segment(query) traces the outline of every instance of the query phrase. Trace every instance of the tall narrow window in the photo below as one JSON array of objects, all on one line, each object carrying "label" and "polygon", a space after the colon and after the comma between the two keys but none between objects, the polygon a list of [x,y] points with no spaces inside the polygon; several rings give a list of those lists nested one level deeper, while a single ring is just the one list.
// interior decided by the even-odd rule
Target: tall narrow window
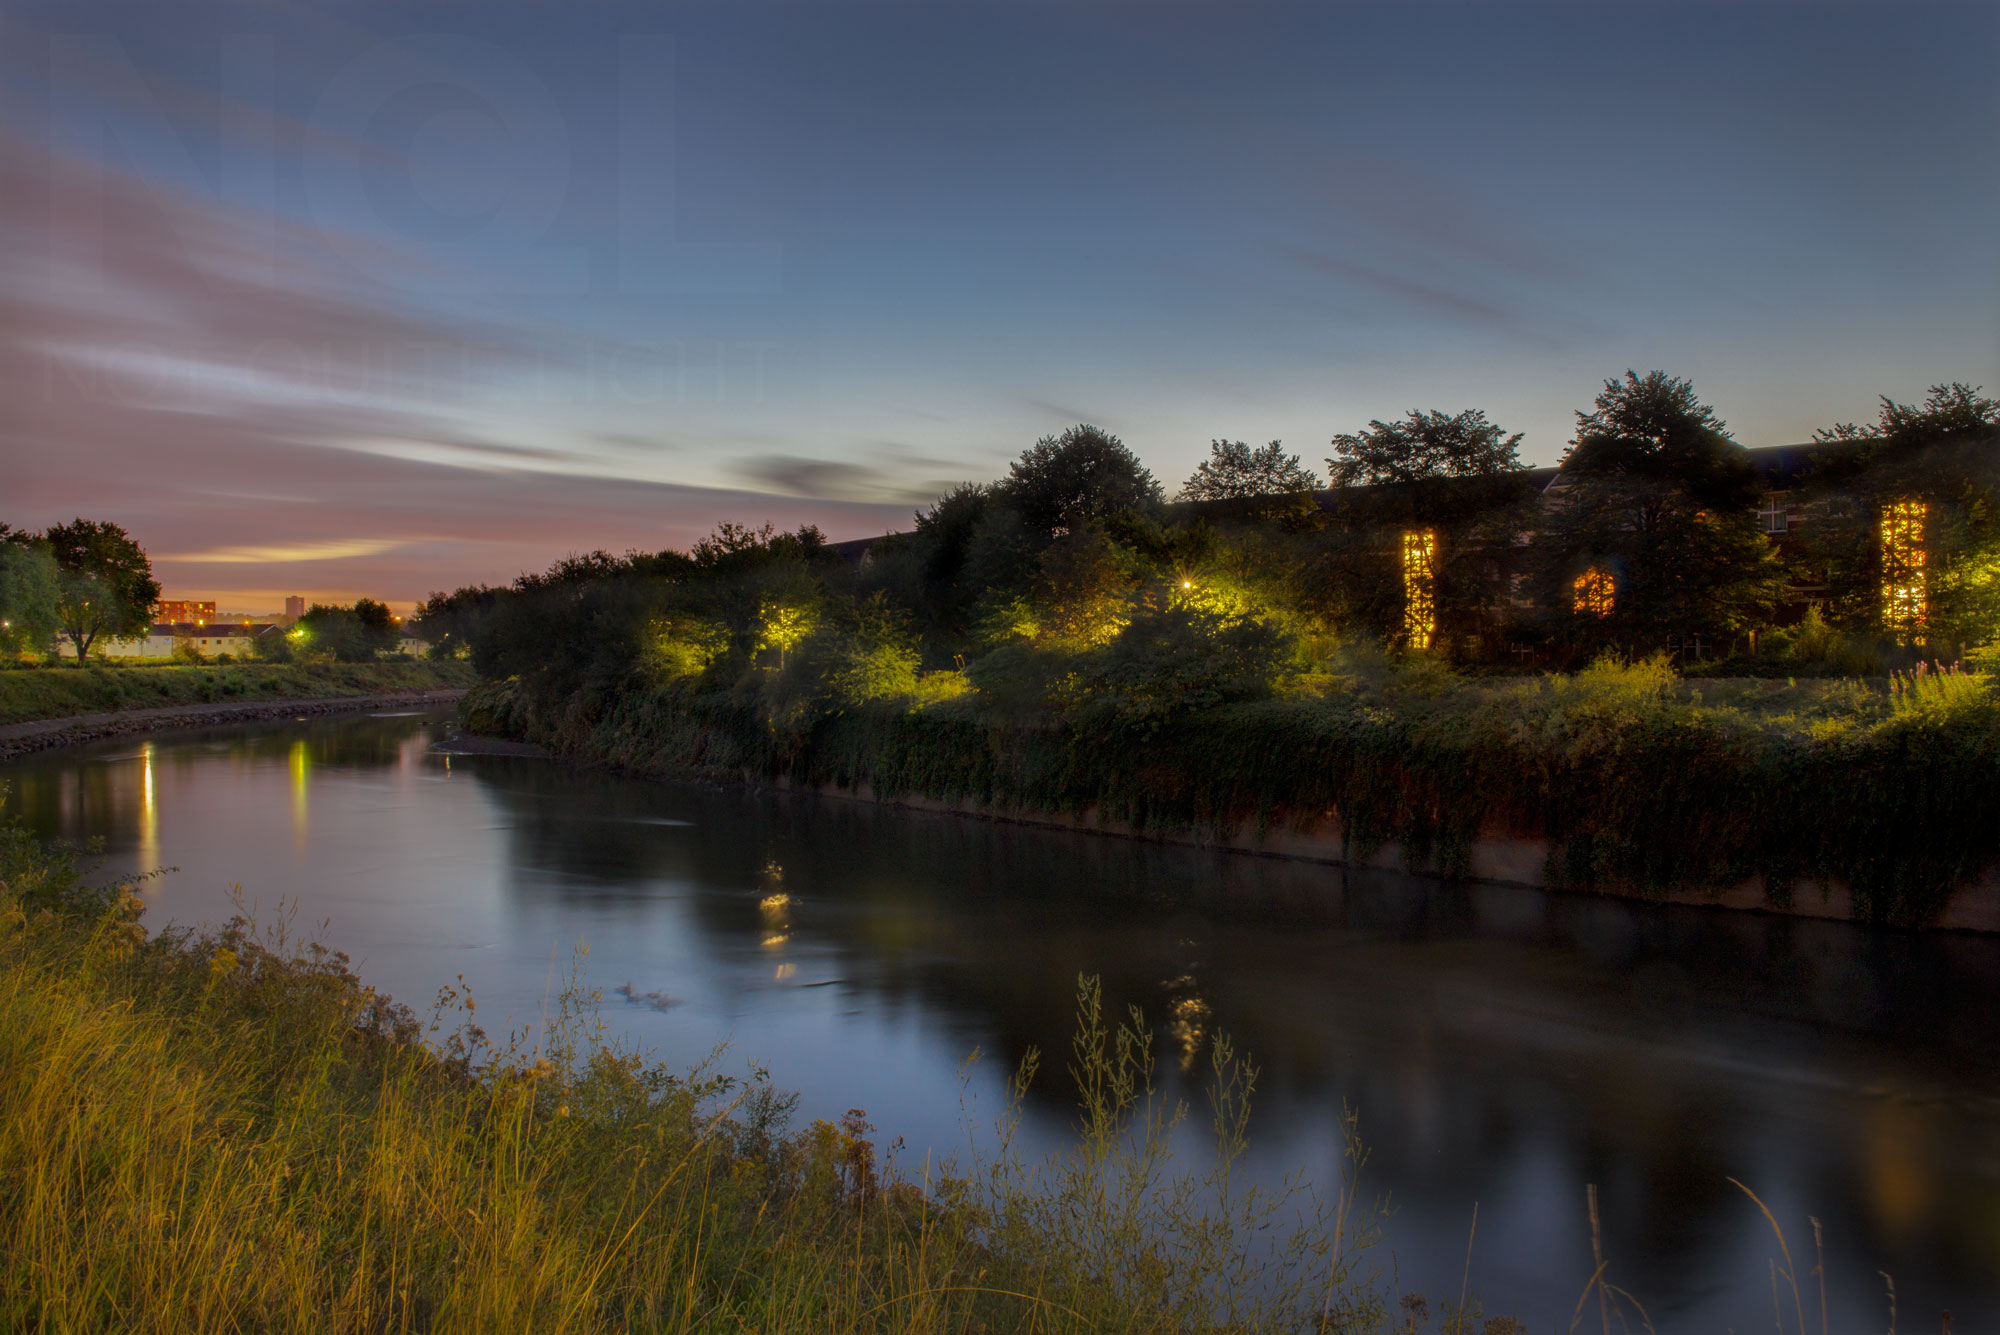
[{"label": "tall narrow window", "polygon": [[1431,530],[1410,530],[1404,532],[1402,542],[1402,568],[1405,599],[1404,614],[1404,629],[1407,646],[1414,650],[1429,650],[1435,631],[1435,570],[1436,534]]},{"label": "tall narrow window", "polygon": [[1925,576],[1925,525],[1928,508],[1922,500],[1904,500],[1884,506],[1880,521],[1882,573],[1881,595],[1884,626],[1905,643],[1922,640],[1928,610]]},{"label": "tall narrow window", "polygon": [[1572,582],[1572,608],[1575,613],[1605,617],[1613,610],[1615,599],[1615,578],[1609,570],[1593,566],[1578,575]]}]

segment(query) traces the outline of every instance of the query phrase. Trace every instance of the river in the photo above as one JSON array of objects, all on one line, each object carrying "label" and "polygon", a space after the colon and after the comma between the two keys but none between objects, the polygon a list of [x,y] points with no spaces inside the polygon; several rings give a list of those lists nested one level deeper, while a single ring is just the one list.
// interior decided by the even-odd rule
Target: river
[{"label": "river", "polygon": [[1370,1154],[1362,1186],[1392,1202],[1382,1259],[1402,1289],[1455,1298],[1465,1269],[1490,1308],[1564,1329],[1592,1265],[1585,1184],[1598,1184],[1609,1276],[1644,1301],[1660,1331],[1765,1331],[1773,1318],[1770,1228],[1728,1177],[1753,1185],[1786,1229],[1810,1293],[1811,1215],[1823,1222],[1834,1331],[1888,1329],[1882,1270],[1895,1276],[1903,1330],[1932,1331],[1948,1307],[1960,1332],[2000,1329],[2000,943],[1368,873],[736,788],[650,783],[534,759],[438,754],[443,716],[388,714],[159,734],[32,756],[0,768],[12,810],[44,835],[102,840],[107,871],[175,868],[147,884],[148,924],[216,922],[230,913],[231,886],[267,920],[287,905],[296,924],[352,955],[365,979],[418,1008],[462,974],[489,1031],[538,1016],[578,942],[614,1031],[683,1066],[727,1042],[726,1069],[757,1062],[815,1118],[863,1107],[885,1141],[902,1137],[902,1162],[964,1146],[960,1082],[990,1112],[1006,1072],[1030,1044],[1051,1055],[1026,1123],[1036,1144],[1054,1144],[1070,1125],[1061,1075],[1078,973],[1101,975],[1110,1001],[1139,1004],[1155,1022],[1168,1086],[1201,1069],[1212,1034],[1226,1030],[1262,1069],[1250,1161],[1260,1177],[1301,1169],[1330,1189],[1339,1178],[1341,1109],[1353,1107]]}]

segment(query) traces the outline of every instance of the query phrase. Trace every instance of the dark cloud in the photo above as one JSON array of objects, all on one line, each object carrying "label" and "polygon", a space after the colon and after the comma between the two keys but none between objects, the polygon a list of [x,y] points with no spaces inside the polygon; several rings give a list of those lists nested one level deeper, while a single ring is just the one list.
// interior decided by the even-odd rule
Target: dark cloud
[{"label": "dark cloud", "polygon": [[802,498],[904,506],[927,503],[949,489],[955,483],[888,468],[784,454],[763,454],[737,463],[735,473],[760,489],[768,489],[784,495]]},{"label": "dark cloud", "polygon": [[1516,327],[1524,318],[1519,310],[1449,288],[1361,264],[1326,252],[1299,247],[1286,247],[1277,252],[1299,267],[1342,283],[1358,285],[1433,315],[1502,327]]}]

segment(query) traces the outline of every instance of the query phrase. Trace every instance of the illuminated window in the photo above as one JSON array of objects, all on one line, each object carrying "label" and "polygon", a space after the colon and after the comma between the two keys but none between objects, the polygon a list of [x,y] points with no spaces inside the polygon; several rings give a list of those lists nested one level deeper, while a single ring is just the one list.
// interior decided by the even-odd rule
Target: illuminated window
[{"label": "illuminated window", "polygon": [[1882,572],[1881,596],[1884,625],[1902,641],[1921,640],[1927,614],[1924,536],[1927,505],[1921,500],[1906,500],[1884,506],[1880,521]]},{"label": "illuminated window", "polygon": [[1435,630],[1435,581],[1434,562],[1437,535],[1430,530],[1409,530],[1402,535],[1402,567],[1405,598],[1404,631],[1408,647],[1415,650],[1430,649]]},{"label": "illuminated window", "polygon": [[1615,579],[1611,572],[1599,567],[1591,567],[1572,580],[1572,610],[1577,613],[1604,617],[1613,610],[1615,599]]}]

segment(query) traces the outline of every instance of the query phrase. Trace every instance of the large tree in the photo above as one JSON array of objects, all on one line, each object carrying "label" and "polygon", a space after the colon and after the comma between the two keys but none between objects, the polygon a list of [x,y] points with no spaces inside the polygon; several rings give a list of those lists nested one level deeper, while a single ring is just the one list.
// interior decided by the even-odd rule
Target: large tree
[{"label": "large tree", "polygon": [[0,524],[0,654],[11,658],[24,651],[44,652],[53,647],[57,633],[60,573],[46,543]]},{"label": "large tree", "polygon": [[1009,477],[999,484],[1000,497],[1027,529],[1045,535],[1056,531],[1133,512],[1153,510],[1163,503],[1163,492],[1153,476],[1118,438],[1085,423],[1036,442],[1011,467]]},{"label": "large tree", "polygon": [[1610,642],[1635,651],[1649,651],[1676,637],[1736,635],[1767,621],[1782,586],[1777,557],[1756,521],[1757,479],[1746,450],[1728,437],[1724,423],[1697,398],[1690,382],[1655,371],[1643,377],[1628,370],[1623,381],[1607,380],[1590,413],[1578,413],[1576,433],[1556,484],[1548,490],[1537,547],[1541,550],[1545,600],[1578,643]]},{"label": "large tree", "polygon": [[144,550],[115,522],[76,519],[68,524],[52,526],[43,535],[58,569],[58,626],[74,647],[79,667],[100,638],[132,638],[147,634],[160,590]]},{"label": "large tree", "polygon": [[1494,476],[1522,469],[1517,450],[1522,437],[1488,421],[1483,411],[1474,409],[1454,413],[1412,410],[1393,423],[1373,419],[1361,433],[1337,435],[1332,442],[1335,454],[1327,459],[1330,478],[1339,487],[1450,477]]},{"label": "large tree", "polygon": [[1200,464],[1181,489],[1177,499],[1184,501],[1201,501],[1293,495],[1320,489],[1319,477],[1301,465],[1299,456],[1284,453],[1280,440],[1254,450],[1242,441],[1213,440],[1210,459]]}]

